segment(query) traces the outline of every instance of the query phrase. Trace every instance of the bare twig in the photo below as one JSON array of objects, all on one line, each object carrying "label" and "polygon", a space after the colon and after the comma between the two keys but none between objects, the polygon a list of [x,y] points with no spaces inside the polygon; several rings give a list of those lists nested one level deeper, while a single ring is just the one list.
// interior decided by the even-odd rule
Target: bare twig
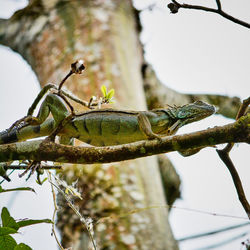
[{"label": "bare twig", "polygon": [[83,60],[77,60],[77,61],[71,64],[71,70],[69,72],[60,83],[58,89],[59,93],[65,81],[73,74],[82,74],[82,72],[85,68],[85,66],[83,64]]},{"label": "bare twig", "polygon": [[216,0],[216,5],[217,3],[218,10],[221,10],[222,6],[221,8],[221,4],[220,0]]},{"label": "bare twig", "polygon": [[[27,169],[28,166],[26,165],[21,166],[23,165],[10,165],[5,167],[8,171],[8,169],[19,170]],[[47,170],[54,169],[62,169],[62,166],[41,166],[41,169]]]},{"label": "bare twig", "polygon": [[234,17],[228,14],[222,10],[220,1],[218,0],[216,0],[216,3],[218,8],[216,9],[208,7],[196,5],[185,4],[181,4],[175,0],[172,0],[172,3],[168,4],[168,8],[170,9],[171,13],[176,14],[180,8],[189,9],[200,10],[208,12],[212,12],[218,14],[227,19],[231,21],[247,28],[250,28],[250,24]]},{"label": "bare twig", "polygon": [[[234,143],[228,143],[224,149],[220,150],[216,150],[218,154],[221,159],[225,164],[229,171],[232,177],[238,196],[241,203],[249,218],[250,220],[250,206],[246,198],[242,184],[240,178],[236,169],[231,159],[230,158],[229,153],[234,145]],[[237,120],[247,112],[248,106],[250,103],[250,96],[248,99],[244,100],[238,112],[236,119]]]},{"label": "bare twig", "polygon": [[[51,181],[51,179],[49,179],[50,184],[56,188],[63,196],[67,202],[68,205],[74,212],[79,218],[81,222],[85,227],[87,230],[89,236],[91,240],[94,250],[97,250],[96,242],[95,241],[93,235],[92,221],[91,218],[84,218],[78,210],[76,206],[71,202],[69,195],[65,192],[58,186]],[[63,184],[61,180],[57,179],[59,178],[55,176],[54,177],[58,183],[59,184]]]},{"label": "bare twig", "polygon": [[246,98],[248,99],[243,100],[243,102],[240,108],[236,117],[236,121],[237,120],[246,113],[248,112],[248,107],[250,103],[250,97]]},{"label": "bare twig", "polygon": [[236,169],[227,152],[222,150],[216,150],[218,154],[221,159],[225,164],[229,171],[232,177],[235,187],[237,191],[238,197],[249,218],[250,220],[250,206],[246,198],[242,184],[240,178]]},{"label": "bare twig", "polygon": [[227,245],[234,241],[238,240],[248,235],[248,231],[241,233],[234,236],[233,237],[231,236],[226,239],[223,240],[211,245],[207,245],[203,248],[198,248],[201,250],[214,249],[218,248],[216,249],[222,249],[222,246]]},{"label": "bare twig", "polygon": [[236,225],[231,226],[218,229],[213,231],[202,233],[197,234],[188,236],[178,239],[177,240],[177,241],[181,242],[179,241],[184,241],[192,239],[195,239],[208,236],[223,232],[231,230],[242,227],[249,225],[249,222],[245,222],[247,223],[244,223]]},{"label": "bare twig", "polygon": [[55,219],[56,213],[58,209],[56,201],[56,196],[52,182],[51,173],[48,171],[46,171],[48,177],[48,181],[49,181],[51,185],[52,197],[53,197],[54,209],[52,220],[53,221],[52,228],[52,232],[54,236],[57,243],[61,250],[65,250],[62,245],[61,245],[59,240],[56,235],[55,226]]}]

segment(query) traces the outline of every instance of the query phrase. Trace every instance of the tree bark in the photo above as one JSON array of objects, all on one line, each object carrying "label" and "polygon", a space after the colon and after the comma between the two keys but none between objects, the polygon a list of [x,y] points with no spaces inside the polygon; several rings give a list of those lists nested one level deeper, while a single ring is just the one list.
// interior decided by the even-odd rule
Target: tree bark
[{"label": "tree bark", "polygon": [[[49,82],[58,83],[69,72],[69,65],[77,59],[84,58],[86,69],[82,76],[73,76],[65,84],[69,90],[81,98],[87,100],[93,95],[100,95],[100,86],[104,83],[107,87],[116,89],[116,107],[126,109],[146,109],[142,75],[143,55],[139,37],[137,17],[130,1],[113,0],[107,1],[60,1],[32,0],[26,8],[17,12],[8,20],[0,20],[0,43],[8,46],[22,55],[32,67],[42,86]],[[168,209],[147,209],[139,213],[128,213],[133,209],[165,204],[165,200],[156,157],[150,157],[117,164],[111,164],[90,166],[68,165],[60,176],[70,183],[78,179],[78,188],[82,192],[83,200],[75,200],[81,212],[85,217],[91,217],[95,222],[100,221],[95,226],[95,236],[98,246],[103,249],[179,249],[173,237],[168,220]],[[62,243],[64,247],[74,246],[74,249],[87,249],[90,243],[85,230],[73,212],[59,194],[58,201],[62,207],[58,215],[58,225],[62,238]],[[109,215],[107,220],[99,220]],[[128,214],[124,217],[118,215]]]}]

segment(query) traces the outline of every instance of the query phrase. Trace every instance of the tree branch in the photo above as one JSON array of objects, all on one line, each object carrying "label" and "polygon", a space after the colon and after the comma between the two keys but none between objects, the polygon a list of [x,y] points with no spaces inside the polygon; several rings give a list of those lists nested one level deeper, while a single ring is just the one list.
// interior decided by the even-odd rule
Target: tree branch
[{"label": "tree branch", "polygon": [[216,0],[216,2],[218,10],[222,10],[220,9],[222,8],[220,0]]},{"label": "tree branch", "polygon": [[241,203],[249,218],[250,220],[250,206],[246,198],[242,184],[240,178],[236,169],[234,165],[227,152],[226,152],[222,150],[216,150],[218,154],[221,159],[225,164],[227,167],[230,173],[234,183],[238,196],[239,199]]},{"label": "tree branch", "polygon": [[174,0],[172,0],[172,3],[168,4],[168,8],[170,9],[171,13],[176,14],[180,8],[191,9],[200,10],[208,12],[212,12],[218,14],[231,21],[247,28],[250,28],[250,24],[245,22],[230,15],[225,12],[221,9],[221,4],[219,0],[216,0],[217,6],[218,8],[216,9],[208,7],[196,5],[185,4],[181,4]]},{"label": "tree branch", "polygon": [[0,44],[6,45],[5,36],[8,25],[8,21],[9,20],[0,18]]},{"label": "tree branch", "polygon": [[237,113],[241,104],[240,98],[236,97],[232,97],[220,95],[206,94],[186,94],[180,93],[166,86],[160,82],[151,66],[147,64],[144,64],[142,70],[144,81],[144,86],[146,97],[147,104],[149,109],[152,109],[166,106],[166,104],[173,105],[182,105],[193,102],[199,100],[210,103],[210,104],[214,105],[218,108],[217,113],[222,115],[226,117],[235,119]]},{"label": "tree branch", "polygon": [[0,44],[7,46],[13,50],[19,53],[26,59],[27,59],[29,55],[25,50],[25,48],[30,46],[30,45],[34,40],[40,33],[42,29],[47,23],[49,18],[48,15],[37,15],[33,14],[26,16],[22,16],[22,12],[26,10],[24,9],[19,11],[18,11],[9,19],[0,19]]},{"label": "tree branch", "polygon": [[182,151],[224,143],[239,142],[243,142],[250,143],[250,130],[249,126],[250,122],[250,113],[247,116],[241,117],[238,121],[224,126],[216,127],[188,134],[163,137],[160,142],[158,139],[153,140],[141,141],[123,145],[102,147],[83,147],[67,146],[43,140],[28,141],[3,145],[0,146],[0,162],[24,159],[40,161],[48,161],[85,164],[104,163],[115,162],[133,159],[164,153],[175,151]]},{"label": "tree branch", "polygon": [[[240,178],[236,169],[231,159],[230,158],[229,153],[234,145],[234,143],[228,143],[224,149],[220,150],[216,150],[219,156],[224,163],[228,169],[230,173],[234,183],[239,199],[249,218],[250,220],[250,206],[245,195],[243,187]],[[237,115],[236,120],[240,119],[246,112],[247,114],[249,103],[250,105],[250,96],[248,99],[244,100],[241,106]]]}]

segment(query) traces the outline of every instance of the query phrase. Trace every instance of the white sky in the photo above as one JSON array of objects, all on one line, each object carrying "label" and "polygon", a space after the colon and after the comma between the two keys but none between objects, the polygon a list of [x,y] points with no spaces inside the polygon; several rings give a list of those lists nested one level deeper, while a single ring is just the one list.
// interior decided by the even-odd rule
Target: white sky
[{"label": "white sky", "polygon": [[[166,7],[167,1],[157,1],[159,7],[153,11],[144,11],[141,15],[144,30],[141,37],[145,47],[146,58],[153,66],[159,77],[166,85],[182,92],[203,93],[216,93],[245,98],[249,96],[250,91],[250,30],[233,23],[214,14],[190,10],[180,10],[177,15],[170,14]],[[227,170],[218,157],[214,149],[205,149],[196,155],[185,158],[176,153],[170,153],[169,155],[182,179],[182,200],[178,201],[175,205],[179,207],[185,207],[220,213],[246,217],[240,204],[229,174]],[[1,119],[0,130],[7,128],[16,120],[24,116],[39,90],[36,78],[22,58],[5,47],[0,46],[0,115]],[[52,200],[48,185],[40,187],[32,181],[26,182],[17,178],[7,187],[25,186],[32,185],[37,190],[37,195],[26,193],[16,195],[15,199],[8,193],[1,195],[1,205],[12,205],[10,211],[15,218],[51,218],[53,211]],[[170,218],[171,224],[176,238],[216,229],[229,225],[239,224],[247,221],[236,219],[200,214],[179,209],[173,209]],[[23,229],[21,235],[16,236],[17,242],[25,242],[37,250],[50,249],[57,249],[54,238],[50,236],[50,225],[35,225],[31,227]],[[240,174],[248,200],[250,200],[249,163],[249,145],[236,145],[231,154],[233,160]],[[224,0],[221,5],[227,12],[250,23],[250,0]],[[185,242],[180,245],[182,250],[199,249],[247,231],[246,227],[226,234]],[[179,133],[194,131],[228,123],[233,121],[219,116],[215,116],[198,123],[183,127]],[[0,16],[8,18],[14,9],[22,6],[26,1],[0,0]],[[216,249],[228,250],[241,249],[240,243],[247,238],[246,236],[234,242]],[[153,1],[142,1],[136,0],[136,6],[145,7]],[[205,3],[215,6],[212,0]]]}]

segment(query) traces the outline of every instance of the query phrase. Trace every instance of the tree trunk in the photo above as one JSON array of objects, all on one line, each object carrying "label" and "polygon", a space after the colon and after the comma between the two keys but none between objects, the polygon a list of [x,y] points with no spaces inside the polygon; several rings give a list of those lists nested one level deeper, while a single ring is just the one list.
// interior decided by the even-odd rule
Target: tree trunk
[{"label": "tree trunk", "polygon": [[[78,59],[84,59],[86,68],[83,75],[77,75],[70,78],[66,83],[67,88],[81,98],[87,100],[93,95],[100,95],[100,85],[105,84],[108,89],[115,88],[116,108],[145,110],[146,106],[143,85],[142,65],[144,60],[141,45],[139,41],[138,18],[130,1],[113,0],[107,1],[58,1],[34,0],[24,9],[17,12],[8,20],[0,20],[0,42],[10,47],[22,55],[33,68],[42,86],[49,82],[58,83],[68,72],[71,63]],[[161,208],[147,209],[140,212],[131,212],[135,209],[147,208],[153,205],[165,205],[165,200],[156,157],[148,157],[143,159],[112,164],[83,166],[84,165],[67,165],[64,172],[60,176],[70,183],[78,179],[78,187],[84,200],[75,200],[81,212],[85,217],[91,217],[95,223],[94,231],[98,246],[102,249],[178,249],[168,222],[168,210]],[[74,246],[74,249],[87,249],[90,245],[86,232],[79,220],[61,197],[57,196],[62,208],[58,214],[58,225],[62,238],[62,243],[64,247]]]}]

